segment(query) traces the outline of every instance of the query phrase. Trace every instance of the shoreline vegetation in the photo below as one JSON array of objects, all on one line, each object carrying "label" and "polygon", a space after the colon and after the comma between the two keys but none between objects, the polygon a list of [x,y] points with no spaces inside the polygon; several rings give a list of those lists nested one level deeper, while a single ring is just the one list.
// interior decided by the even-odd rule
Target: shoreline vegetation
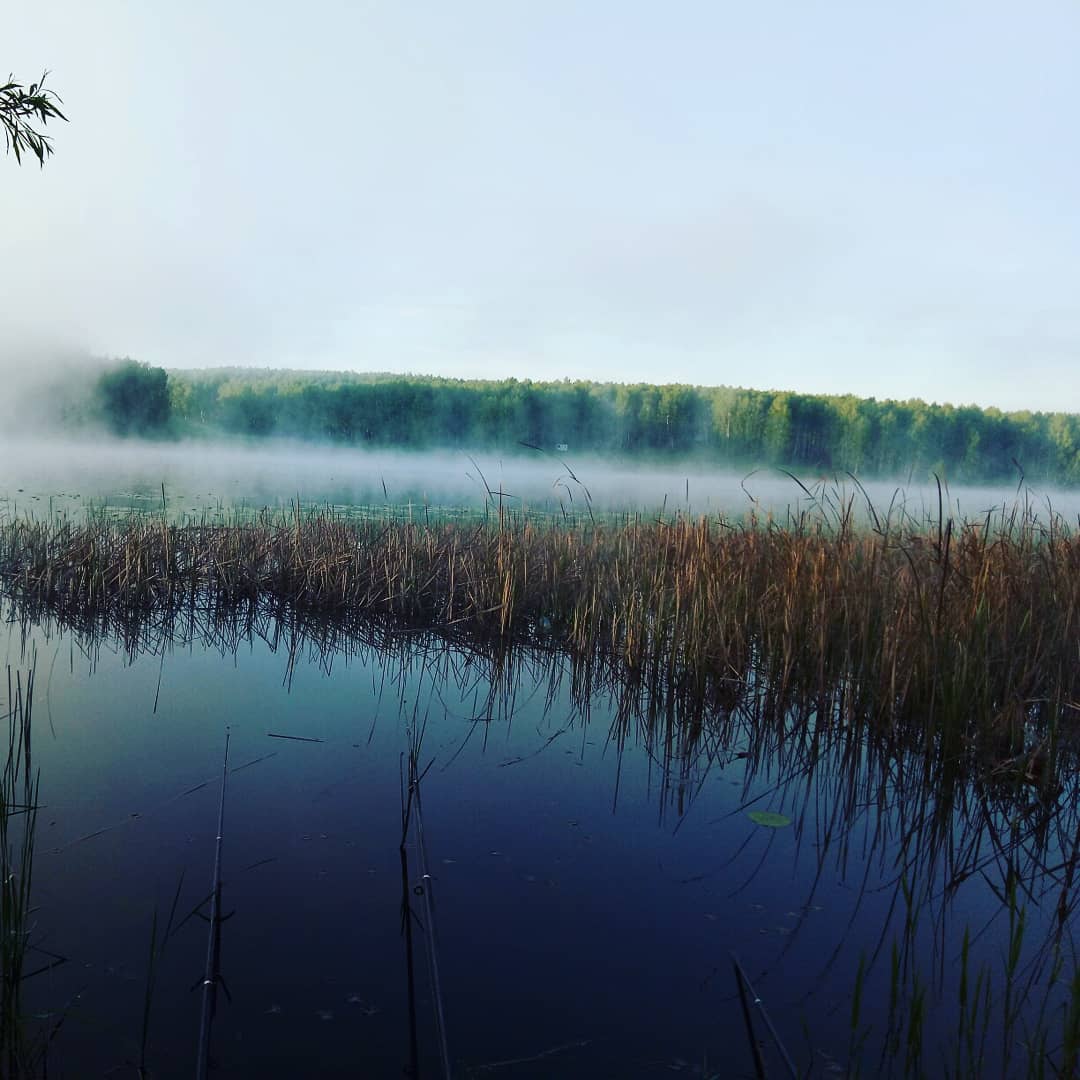
[{"label": "shoreline vegetation", "polygon": [[126,641],[148,621],[249,611],[329,621],[347,636],[426,632],[491,653],[523,646],[557,650],[605,669],[619,682],[715,708],[753,683],[768,687],[773,715],[810,711],[821,721],[876,725],[954,765],[983,753],[1021,780],[1041,784],[1054,774],[1053,759],[1080,713],[1075,637],[1080,620],[1080,537],[1058,518],[1041,519],[1030,509],[989,512],[981,520],[913,519],[905,510],[881,514],[867,503],[867,525],[859,524],[850,503],[786,520],[625,516],[536,521],[499,504],[485,520],[355,518],[327,509],[268,510],[222,522],[176,521],[145,514],[0,519],[0,589],[13,600],[75,629],[97,628]]},{"label": "shoreline vegetation", "polygon": [[267,440],[281,438],[364,448],[497,450],[502,453],[569,452],[638,461],[695,461],[738,468],[768,466],[923,482],[935,474],[955,483],[980,483],[1018,479],[1057,485],[1080,485],[1080,416],[1065,413],[1005,412],[994,408],[769,391],[720,386],[469,380],[372,373],[277,371],[228,368],[171,372],[129,360],[106,367],[66,373],[62,383],[47,387],[42,419],[69,433],[93,427],[122,437]]},{"label": "shoreline vegetation", "polygon": [[[75,633],[83,648],[116,641],[132,656],[195,640],[228,653],[256,635],[292,658],[309,649],[329,668],[334,656],[375,647],[392,662],[455,666],[490,683],[491,700],[512,694],[518,664],[571,681],[571,695],[584,718],[605,693],[614,705],[609,739],[617,749],[640,740],[662,768],[665,804],[682,820],[713,769],[743,769],[743,806],[781,811],[813,845],[819,871],[859,876],[855,913],[875,888],[896,892],[888,923],[860,955],[851,1004],[850,1068],[880,1053],[900,1075],[918,1075],[941,1054],[956,1077],[1026,1065],[1030,1074],[1072,1075],[1080,1058],[1080,986],[1073,953],[1080,847],[1076,725],[1080,696],[1075,637],[1080,613],[1080,537],[1060,520],[1019,506],[972,520],[911,516],[903,507],[880,510],[827,502],[785,520],[634,516],[535,521],[493,499],[486,520],[359,519],[303,506],[211,523],[146,514],[0,519],[0,589],[9,621]],[[985,928],[954,920],[950,903],[968,883],[995,893],[1010,924],[1004,964],[975,946]],[[956,1006],[956,1037],[940,1047],[928,1011]],[[871,995],[889,1008],[869,1010]]]}]

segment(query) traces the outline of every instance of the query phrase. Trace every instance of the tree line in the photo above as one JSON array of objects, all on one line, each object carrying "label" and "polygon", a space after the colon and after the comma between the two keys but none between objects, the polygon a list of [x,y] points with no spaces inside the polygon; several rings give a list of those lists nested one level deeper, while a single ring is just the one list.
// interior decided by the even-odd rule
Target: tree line
[{"label": "tree line", "polygon": [[225,369],[167,372],[128,360],[101,372],[82,418],[97,417],[118,435],[284,437],[372,447],[428,448],[441,446],[509,451],[522,446],[623,456],[688,457],[740,466],[773,465],[808,470],[924,479],[933,472],[954,481],[981,482],[1025,475],[1044,482],[1080,483],[1080,417],[1067,413],[1011,412],[975,407],[723,387],[603,383],[585,381],[467,380],[403,375]]}]

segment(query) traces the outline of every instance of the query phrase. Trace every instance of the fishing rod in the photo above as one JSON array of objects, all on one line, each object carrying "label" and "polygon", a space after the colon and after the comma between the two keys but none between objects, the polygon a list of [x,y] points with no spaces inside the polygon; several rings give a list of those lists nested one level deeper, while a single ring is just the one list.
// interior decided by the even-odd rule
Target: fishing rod
[{"label": "fishing rod", "polygon": [[405,940],[410,1053],[410,1071],[408,1075],[414,1080],[420,1080],[419,1064],[412,922],[414,917],[411,905],[407,849],[407,841],[410,828],[412,797],[412,760],[410,757],[410,779],[407,795],[403,769],[398,768],[401,791],[401,811],[402,829],[399,851],[402,890],[401,909],[401,930]]},{"label": "fishing rod", "polygon": [[421,875],[420,883],[413,889],[422,896],[426,915],[426,942],[441,1062],[446,1080],[453,1080],[449,1053],[436,944],[436,931],[433,889],[433,881],[429,871],[425,844],[420,786],[421,775],[417,775],[416,762],[419,746],[414,753],[410,754],[410,778],[409,787],[415,810],[416,836]]},{"label": "fishing rod", "polygon": [[209,930],[206,963],[202,985],[203,990],[198,1053],[196,1065],[196,1080],[205,1080],[209,1070],[211,1027],[216,1010],[217,988],[220,981],[221,915],[221,874],[223,827],[230,733],[227,727],[216,840],[212,891],[210,897]]},{"label": "fishing rod", "polygon": [[793,1080],[798,1080],[799,1074],[792,1060],[786,1050],[765,1008],[761,998],[757,994],[737,957],[732,952],[731,957],[733,964],[741,1003],[754,1058],[756,1075],[761,1080],[766,1077],[765,1065],[760,1046],[755,1035],[748,996],[762,1017],[778,1053]]},{"label": "fishing rod", "polygon": [[745,984],[740,975],[739,964],[735,961],[735,973],[738,992],[749,1043],[754,1062],[754,1069],[756,1080],[767,1080],[767,1072],[760,1044],[756,1036]]}]

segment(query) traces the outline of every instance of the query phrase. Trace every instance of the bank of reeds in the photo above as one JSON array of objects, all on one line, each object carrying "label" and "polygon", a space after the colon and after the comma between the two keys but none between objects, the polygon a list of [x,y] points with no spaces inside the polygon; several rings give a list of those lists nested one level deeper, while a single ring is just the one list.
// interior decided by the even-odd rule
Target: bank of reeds
[{"label": "bank of reeds", "polygon": [[873,519],[863,528],[850,515],[802,517],[784,523],[641,518],[560,529],[505,518],[485,524],[346,521],[328,512],[297,512],[226,524],[173,524],[148,518],[0,522],[0,581],[5,592],[77,627],[119,630],[167,615],[256,608],[376,625],[391,631],[433,631],[482,643],[530,643],[601,659],[644,688],[661,683],[697,696],[722,695],[751,680],[767,685],[778,715],[795,703],[842,721],[870,721],[916,742],[933,742],[943,761],[964,757],[976,741],[989,766],[1037,783],[1056,748],[1057,720],[1075,717],[1080,678],[1076,643],[1080,595],[1080,539],[1059,522],[1017,513],[970,522]]}]

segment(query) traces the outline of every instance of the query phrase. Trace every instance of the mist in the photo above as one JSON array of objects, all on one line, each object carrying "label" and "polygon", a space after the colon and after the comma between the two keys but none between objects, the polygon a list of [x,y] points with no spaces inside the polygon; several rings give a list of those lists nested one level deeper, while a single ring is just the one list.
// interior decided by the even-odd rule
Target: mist
[{"label": "mist", "polygon": [[36,436],[39,441],[43,431],[58,431],[71,421],[71,413],[76,410],[84,412],[92,397],[93,382],[108,367],[108,361],[93,356],[87,351],[41,334],[0,337],[0,385],[4,386],[0,400],[0,426],[7,436]]},{"label": "mist", "polygon": [[[283,440],[259,444],[195,441],[162,442],[100,437],[73,439],[11,437],[0,440],[0,510],[9,516],[55,512],[78,514],[90,506],[160,511],[163,490],[169,515],[186,517],[292,506],[298,498],[304,507],[413,507],[414,511],[482,510],[487,503],[541,514],[638,513],[649,515],[708,515],[735,521],[752,512],[784,521],[788,514],[821,512],[831,517],[848,503],[860,519],[867,520],[867,498],[878,513],[902,509],[917,521],[938,515],[937,485],[874,480],[857,484],[849,478],[802,474],[797,481],[782,470],[666,466],[614,461],[589,455],[470,453],[457,449],[418,451],[372,450],[293,443]],[[942,491],[945,513],[970,521],[991,511],[1026,505],[1045,519],[1052,512],[1074,522],[1080,512],[1080,490],[1003,486],[947,486]]]}]

